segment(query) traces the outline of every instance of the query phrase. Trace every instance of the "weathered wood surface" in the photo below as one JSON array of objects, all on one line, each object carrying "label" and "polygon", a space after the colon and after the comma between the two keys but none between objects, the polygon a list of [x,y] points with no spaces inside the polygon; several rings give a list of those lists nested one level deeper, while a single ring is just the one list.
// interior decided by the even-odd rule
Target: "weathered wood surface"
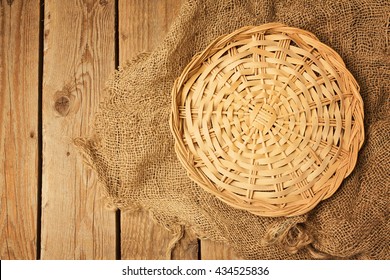
[{"label": "weathered wood surface", "polygon": [[[146,1],[140,0],[130,0],[126,1],[119,1],[119,62],[123,63],[127,60],[135,56],[139,53],[153,50],[161,41],[166,34],[171,23],[180,7],[182,0],[176,0]],[[155,224],[146,212],[139,212],[135,213],[121,212],[121,259],[167,259],[166,251],[173,237],[168,231],[161,226]],[[182,241],[182,246],[178,246],[169,258],[190,259],[198,259],[197,238],[186,235]]]},{"label": "weathered wood surface", "polygon": [[0,1],[0,156],[1,160],[0,169],[0,259],[35,259],[37,255],[37,212],[38,206],[37,202],[38,186],[38,89],[39,41],[39,1]]},{"label": "weathered wood surface", "polygon": [[96,174],[84,165],[78,152],[73,145],[73,139],[90,133],[94,115],[98,107],[102,90],[106,81],[115,68],[115,1],[69,0],[65,1],[45,0],[45,7],[43,86],[43,154],[42,193],[42,234],[41,259],[116,259],[115,246],[116,231],[115,222],[115,212],[105,211],[102,197],[96,183]]},{"label": "weathered wood surface", "polygon": [[[209,241],[200,241],[187,232],[168,257],[165,252],[174,236],[161,226],[155,224],[146,212],[120,213],[120,221],[116,220],[116,213],[106,210],[95,172],[82,163],[82,158],[71,142],[74,138],[92,133],[94,115],[98,108],[105,83],[114,70],[116,57],[120,64],[143,51],[151,51],[161,42],[178,12],[183,0],[101,0],[73,0],[65,1],[45,0],[41,10],[39,1],[0,1],[0,155],[1,159],[0,180],[0,259],[7,259],[167,259],[236,259],[232,250],[222,244]],[[45,21],[40,26],[40,17]],[[115,31],[118,35],[116,42]]]},{"label": "weathered wood surface", "polygon": [[201,243],[201,259],[204,260],[237,260],[241,259],[235,253],[229,246],[223,243],[219,242],[215,242],[208,240],[202,240]]}]

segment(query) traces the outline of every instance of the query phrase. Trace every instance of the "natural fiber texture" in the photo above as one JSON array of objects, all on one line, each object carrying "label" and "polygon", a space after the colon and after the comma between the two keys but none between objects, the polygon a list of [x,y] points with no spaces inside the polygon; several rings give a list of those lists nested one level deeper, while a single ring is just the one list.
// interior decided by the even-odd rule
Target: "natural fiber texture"
[{"label": "natural fiber texture", "polygon": [[349,175],[356,164],[357,154],[363,143],[364,134],[363,119],[363,106],[356,82],[337,53],[322,43],[311,33],[277,23],[270,23],[255,27],[244,27],[230,34],[221,36],[210,44],[203,52],[195,56],[175,83],[172,94],[173,98],[171,124],[177,155],[192,179],[206,190],[232,206],[263,216],[291,216],[305,214],[322,200],[330,197],[338,188],[345,176]]},{"label": "natural fiber texture", "polygon": [[[149,54],[145,54],[122,66],[107,85],[106,95],[95,121],[95,135],[87,139],[80,139],[76,142],[83,150],[87,159],[97,172],[111,205],[125,209],[143,208],[151,211],[156,221],[175,232],[182,225],[195,231],[200,237],[227,242],[243,258],[280,259],[341,258],[375,259],[390,258],[389,238],[390,126],[390,44],[390,9],[387,0],[346,0],[332,1],[230,0],[222,1],[186,1],[167,36],[156,50]],[[280,217],[274,218],[257,216],[246,211],[233,208],[202,189],[189,179],[174,151],[174,141],[169,128],[169,120],[171,109],[171,92],[175,79],[179,76],[195,54],[203,50],[219,36],[230,33],[243,26],[260,25],[268,22],[279,22],[311,32],[340,55],[357,81],[364,104],[364,121],[366,140],[359,154],[356,168],[344,181],[332,197],[323,201],[307,214],[288,218]]]}]

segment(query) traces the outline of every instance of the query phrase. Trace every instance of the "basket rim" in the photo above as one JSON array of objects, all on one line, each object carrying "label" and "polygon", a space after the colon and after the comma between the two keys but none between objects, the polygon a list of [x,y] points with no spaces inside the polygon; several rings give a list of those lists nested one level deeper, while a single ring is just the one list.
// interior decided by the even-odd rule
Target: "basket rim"
[{"label": "basket rim", "polygon": [[[297,28],[287,26],[281,23],[268,23],[258,26],[245,26],[236,30],[231,33],[222,35],[213,40],[203,51],[196,54],[186,66],[179,77],[175,81],[172,90],[172,105],[171,116],[169,122],[171,131],[174,137],[175,143],[175,151],[179,160],[186,170],[189,177],[204,189],[226,203],[236,208],[249,211],[257,215],[274,217],[279,216],[294,216],[303,214],[311,210],[321,201],[333,195],[339,187],[343,179],[347,177],[353,170],[357,162],[358,152],[364,143],[363,102],[362,98],[359,93],[360,89],[356,80],[347,68],[340,55],[330,47],[319,41],[315,35],[307,31]],[[222,195],[218,189],[209,187],[213,184],[210,179],[198,170],[191,162],[193,161],[192,156],[187,150],[178,126],[179,120],[178,98],[182,88],[195,71],[198,64],[214,54],[228,43],[238,36],[243,35],[247,36],[267,32],[271,34],[286,34],[290,36],[303,36],[307,43],[322,50],[321,55],[325,56],[340,74],[344,80],[348,81],[355,105],[361,113],[354,115],[355,119],[355,127],[359,127],[360,131],[355,131],[350,144],[352,151],[349,155],[348,161],[339,173],[344,173],[333,181],[333,185],[326,186],[304,207],[298,206],[287,211],[283,209],[278,210],[270,206],[268,210],[266,204],[256,210],[251,204],[246,205],[239,202],[234,195],[226,192]]]}]

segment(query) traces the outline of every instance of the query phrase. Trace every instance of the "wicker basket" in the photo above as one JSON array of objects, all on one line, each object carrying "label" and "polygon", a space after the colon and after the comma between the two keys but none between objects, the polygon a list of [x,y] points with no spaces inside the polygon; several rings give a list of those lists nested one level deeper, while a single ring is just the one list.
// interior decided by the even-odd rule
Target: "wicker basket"
[{"label": "wicker basket", "polygon": [[263,216],[293,216],[306,213],[322,200],[330,197],[337,189],[344,178],[350,174],[356,163],[358,151],[361,147],[364,139],[363,114],[363,104],[356,81],[347,69],[339,55],[333,50],[319,41],[314,35],[306,31],[276,23],[253,27],[244,27],[230,34],[219,37],[201,53],[195,56],[175,82],[172,93],[173,97],[172,113],[170,123],[175,142],[177,156],[193,180],[205,189],[232,206]]}]

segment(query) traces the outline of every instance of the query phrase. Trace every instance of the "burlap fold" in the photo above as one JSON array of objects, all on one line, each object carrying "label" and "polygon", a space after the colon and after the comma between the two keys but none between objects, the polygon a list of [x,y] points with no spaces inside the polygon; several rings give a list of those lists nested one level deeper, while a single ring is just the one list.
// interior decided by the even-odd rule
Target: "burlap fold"
[{"label": "burlap fold", "polygon": [[[215,1],[209,0],[188,0],[182,7],[165,40],[151,53],[141,55],[121,67],[107,84],[106,96],[95,119],[95,136],[83,139],[76,139],[76,143],[83,151],[89,164],[96,170],[111,205],[124,209],[144,208],[152,212],[156,221],[179,235],[178,228],[192,229],[201,238],[208,238],[227,242],[242,257],[250,259],[308,259],[315,258],[390,259],[390,225],[389,221],[390,171],[390,6],[387,0],[298,1],[234,0]],[[230,207],[204,191],[190,180],[175,155],[174,144],[169,127],[172,85],[192,56],[203,49],[216,37],[247,25],[259,25],[268,22],[279,22],[312,32],[323,42],[338,52],[360,85],[365,108],[365,122],[366,142],[359,154],[357,166],[335,194],[306,215],[290,218],[271,218],[261,217]]]}]

